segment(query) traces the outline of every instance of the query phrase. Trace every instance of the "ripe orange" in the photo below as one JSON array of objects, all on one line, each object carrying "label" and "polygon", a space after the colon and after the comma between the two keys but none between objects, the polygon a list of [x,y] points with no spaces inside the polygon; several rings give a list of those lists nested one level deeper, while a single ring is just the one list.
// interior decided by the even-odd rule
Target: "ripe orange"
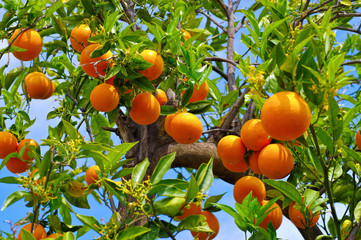
[{"label": "ripe orange", "polygon": [[359,149],[361,149],[361,137],[360,130],[356,132],[356,138],[355,141],[356,139],[356,144]]},{"label": "ripe orange", "polygon": [[144,70],[139,71],[140,74],[144,75],[147,79],[151,81],[156,79],[162,74],[164,66],[164,63],[162,57],[156,52],[152,50],[144,50],[140,55],[142,56],[144,60],[154,65]]},{"label": "ripe orange", "polygon": [[180,221],[184,220],[187,217],[191,215],[196,215],[201,214],[202,210],[202,204],[200,202],[194,203],[193,202],[188,204],[182,209],[182,215],[178,216],[175,217],[175,220]]},{"label": "ripe orange", "polygon": [[89,38],[94,36],[89,26],[85,24],[81,24],[73,29],[71,33],[70,39],[71,45],[75,51],[82,52],[82,50],[90,44],[88,41]]},{"label": "ripe orange", "polygon": [[106,72],[105,71],[111,63],[111,59],[109,59],[113,56],[111,52],[109,51],[101,56],[99,57],[91,58],[90,56],[93,51],[102,47],[102,45],[98,44],[92,44],[83,49],[82,53],[81,51],[80,59],[80,63],[81,67],[85,73],[92,77],[99,77],[100,75],[104,76]]},{"label": "ripe orange", "polygon": [[314,214],[313,214],[311,210],[310,211],[310,221],[306,222],[305,218],[301,213],[296,207],[296,203],[295,202],[291,202],[291,203],[288,210],[289,216],[290,219],[295,226],[299,228],[304,229],[307,227],[311,228],[312,227],[316,224],[320,216],[320,213],[318,212]]},{"label": "ripe orange", "polygon": [[49,92],[50,90],[51,92],[51,83],[49,79],[43,73],[39,72],[33,72],[26,75],[25,80],[25,86],[27,93],[30,98],[39,99],[43,99],[48,96]]},{"label": "ripe orange", "polygon": [[31,161],[23,161],[18,158],[14,157],[12,158],[9,159],[9,160],[6,164],[7,169],[11,172],[16,174],[18,173],[22,173],[30,169],[31,165]]},{"label": "ripe orange", "polygon": [[277,144],[270,144],[263,148],[259,155],[258,160],[258,165],[261,173],[267,177],[273,179],[280,179],[285,177],[293,170],[294,164],[294,160],[292,154],[287,147],[281,144],[275,143]]},{"label": "ripe orange", "polygon": [[114,110],[117,106],[119,102],[119,95],[117,90],[113,85],[105,83],[98,85],[91,91],[90,97],[90,101],[93,107],[98,111],[104,112],[108,112]]},{"label": "ripe orange", "polygon": [[181,30],[182,33],[183,31],[183,36],[185,40],[186,41],[192,37],[190,33],[189,32],[185,30]]},{"label": "ripe orange", "polygon": [[133,120],[135,122],[141,125],[148,125],[154,123],[158,118],[160,114],[160,106],[158,100],[153,96],[151,92],[146,92],[138,94],[134,99],[133,98],[131,109],[129,113],[129,114]]},{"label": "ripe orange", "polygon": [[246,176],[239,179],[234,186],[233,192],[234,198],[239,204],[241,204],[244,198],[251,192],[253,197],[257,198],[260,203],[264,200],[266,195],[266,191],[264,183],[259,179],[255,177],[251,176]]},{"label": "ripe orange", "polygon": [[[267,227],[270,221],[275,229],[277,230],[280,226],[282,222],[283,217],[282,213],[282,209],[280,207],[277,203],[273,203],[269,209],[267,211],[271,209],[273,209],[260,224],[259,226],[267,230]],[[262,206],[266,204],[269,201],[265,200],[261,203]]]},{"label": "ripe orange", "polygon": [[3,131],[1,132],[0,133],[0,158],[2,159],[6,157],[9,154],[16,151],[18,143],[16,138],[12,133]]},{"label": "ripe orange", "polygon": [[99,180],[99,178],[97,172],[100,172],[100,170],[99,166],[95,165],[93,166],[88,168],[85,174],[85,181],[86,181],[88,185],[95,183]]},{"label": "ripe orange", "polygon": [[260,119],[249,119],[242,127],[240,133],[242,141],[247,148],[253,151],[259,151],[264,147],[270,143],[272,139],[269,136],[265,131],[263,127]]},{"label": "ripe orange", "polygon": [[[28,29],[23,32],[16,38],[12,44],[12,46],[21,47],[19,48],[26,49],[26,51],[22,52],[12,52],[14,56],[18,59],[22,61],[30,61],[38,57],[42,49],[42,39],[40,35],[36,30],[32,29]],[[19,34],[21,30],[17,28],[14,32],[10,39],[10,42]]]},{"label": "ripe orange", "polygon": [[248,168],[248,167],[245,161],[240,161],[232,164],[222,161],[224,167],[230,171],[233,172],[243,172],[247,170]]},{"label": "ripe orange", "polygon": [[[34,223],[33,237],[34,236],[36,240],[40,240],[46,238],[47,236],[46,232],[43,226],[39,224],[36,225],[36,228]],[[25,231],[31,232],[32,223],[28,223],[30,224],[26,224],[22,229],[27,230]],[[18,236],[18,240],[22,240],[21,231],[21,229]]]},{"label": "ripe orange", "polygon": [[167,101],[167,96],[165,92],[164,91],[160,89],[156,89],[156,97],[159,102],[160,106],[163,106],[168,100]]},{"label": "ripe orange", "polygon": [[47,236],[47,238],[51,238],[55,239],[60,236],[64,236],[60,233],[52,233],[54,234],[49,234],[51,235]]},{"label": "ripe orange", "polygon": [[34,159],[34,158],[33,154],[30,154],[30,157],[28,153],[30,149],[29,148],[28,146],[34,146],[36,149],[38,146],[38,144],[32,139],[22,139],[24,140],[20,141],[17,147],[17,152],[21,152],[19,151],[25,146],[26,146],[24,152],[22,156],[23,160],[29,161]]},{"label": "ripe orange", "polygon": [[271,96],[264,104],[261,111],[261,118],[262,124],[265,130],[272,138],[283,141],[286,141],[298,138],[307,131],[311,121],[311,112],[309,107],[306,101],[298,94],[294,92],[286,91],[282,91],[284,92],[279,92]]},{"label": "ripe orange", "polygon": [[48,94],[44,97],[41,99],[46,99],[50,98],[53,94],[55,89],[54,83],[51,81],[50,82],[50,88]]},{"label": "ripe orange", "polygon": [[209,226],[214,232],[213,234],[208,234],[204,232],[198,232],[190,231],[194,238],[195,237],[197,236],[199,240],[209,240],[214,239],[217,235],[219,231],[219,227],[220,228],[218,220],[215,215],[208,211],[203,211],[200,213],[206,217],[206,221]]},{"label": "ripe orange", "polygon": [[176,115],[177,114],[181,112],[176,112],[178,113],[171,114],[166,116],[164,124],[164,126],[166,133],[170,136],[172,136],[171,122]]},{"label": "ripe orange", "polygon": [[248,161],[249,167],[254,173],[258,174],[262,174],[259,168],[258,164],[258,160],[260,152],[252,152],[249,156]]},{"label": "ripe orange", "polygon": [[217,147],[217,152],[222,162],[226,163],[233,164],[241,162],[245,162],[244,157],[246,150],[244,146],[240,137],[233,135],[229,135],[224,137],[218,142]]},{"label": "ripe orange", "polygon": [[190,103],[203,100],[206,99],[208,94],[209,88],[207,81],[204,81],[198,89],[198,85],[195,85],[195,89],[194,87],[192,95],[189,101],[189,103]]},{"label": "ripe orange", "polygon": [[185,112],[181,112],[177,114],[176,114],[170,123],[171,133],[174,140],[179,143],[184,144],[190,144],[195,142],[199,139],[202,134],[203,130],[203,127],[201,122],[198,117],[191,113]]}]

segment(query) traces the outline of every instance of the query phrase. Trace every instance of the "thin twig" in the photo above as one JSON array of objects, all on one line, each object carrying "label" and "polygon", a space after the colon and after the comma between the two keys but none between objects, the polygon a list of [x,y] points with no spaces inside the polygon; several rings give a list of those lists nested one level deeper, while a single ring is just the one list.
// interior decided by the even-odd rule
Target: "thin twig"
[{"label": "thin twig", "polygon": [[213,65],[212,66],[212,70],[216,72],[220,75],[226,80],[228,81],[228,77],[227,74],[225,74],[222,70],[217,67]]},{"label": "thin twig", "polygon": [[202,10],[201,9],[197,9],[199,10],[196,10],[196,12],[200,13],[207,17],[210,20],[216,25],[220,28],[226,33],[228,32],[226,28],[225,28],[217,21],[211,16]]},{"label": "thin twig", "polygon": [[[227,17],[229,17],[229,7],[221,0],[217,0],[217,1],[221,6],[224,12],[226,13]],[[231,2],[233,1],[229,0],[230,3],[233,3]],[[231,8],[230,10],[232,10]]]},{"label": "thin twig", "polygon": [[345,62],[341,64],[341,66],[348,65],[357,64],[361,64],[361,59],[359,59],[355,60],[345,61]]},{"label": "thin twig", "polygon": [[336,15],[335,15],[332,17],[331,17],[330,21],[334,21],[336,19],[344,17],[361,17],[361,13],[351,13],[343,12],[341,13],[336,13]]},{"label": "thin twig", "polygon": [[337,26],[339,27],[335,27],[332,29],[337,29],[345,31],[348,31],[356,33],[361,34],[361,31],[359,30],[358,30],[351,28],[343,27]]},{"label": "thin twig", "polygon": [[231,64],[235,66],[239,65],[238,64],[237,62],[232,60],[220,57],[208,57],[204,58],[204,61],[215,61],[226,62]]}]

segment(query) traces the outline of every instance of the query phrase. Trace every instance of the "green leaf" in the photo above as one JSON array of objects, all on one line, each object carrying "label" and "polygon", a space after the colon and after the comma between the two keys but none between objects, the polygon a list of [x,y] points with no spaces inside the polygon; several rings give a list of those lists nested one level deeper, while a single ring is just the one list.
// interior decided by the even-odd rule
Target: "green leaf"
[{"label": "green leaf", "polygon": [[126,228],[120,232],[119,233],[117,239],[118,240],[125,240],[134,239],[134,238],[142,235],[150,231],[151,231],[151,229],[144,227],[136,226],[132,226],[127,228]]},{"label": "green leaf", "polygon": [[358,224],[360,224],[361,214],[361,200],[356,206],[354,210],[355,219],[356,219]]},{"label": "green leaf", "polygon": [[193,89],[192,88],[188,88],[190,89],[187,89],[183,95],[181,100],[181,104],[182,106],[186,106],[188,103],[193,93]]},{"label": "green leaf", "polygon": [[49,222],[49,226],[54,230],[58,231],[58,232],[62,230],[61,227],[61,222],[60,218],[56,215],[49,215],[47,218]]},{"label": "green leaf", "polygon": [[145,160],[138,164],[137,164],[133,170],[132,175],[132,186],[135,187],[137,183],[139,183],[143,180],[143,176],[144,177],[148,167],[150,163],[149,162],[148,158],[145,159]]},{"label": "green leaf", "polygon": [[75,240],[75,237],[73,233],[69,231],[67,233],[66,231],[63,235],[63,240]]},{"label": "green leaf", "polygon": [[348,155],[351,157],[360,164],[361,164],[361,158],[357,152],[352,149],[350,149],[350,148],[346,146],[342,146],[342,148],[347,154]]},{"label": "green leaf", "polygon": [[238,228],[242,230],[243,231],[247,231],[247,224],[246,220],[239,215],[234,209],[228,206],[223,204],[219,204],[215,203],[214,205],[219,208],[233,217]]},{"label": "green leaf", "polygon": [[31,194],[25,191],[16,191],[9,195],[4,202],[2,207],[1,210],[2,211],[14,203],[26,197],[31,195]]},{"label": "green leaf", "polygon": [[197,171],[196,179],[199,186],[199,188],[200,192],[204,193],[205,192],[209,189],[212,184],[214,179],[213,170],[213,163],[214,157],[212,157],[205,167],[206,168],[198,169],[199,173]]},{"label": "green leaf", "polygon": [[196,180],[192,174],[191,177],[187,191],[186,196],[186,202],[188,202],[197,196],[197,195],[199,191],[199,187]]},{"label": "green leaf", "polygon": [[154,203],[154,208],[157,213],[166,215],[171,217],[176,215],[185,202],[185,198],[183,197],[171,197],[173,198],[168,197],[166,198],[164,198],[155,202]]},{"label": "green leaf", "polygon": [[82,3],[84,7],[86,13],[89,13],[91,15],[95,15],[95,11],[93,2],[91,1],[93,0],[81,0]]},{"label": "green leaf", "polygon": [[74,206],[79,208],[90,209],[90,207],[86,196],[80,197],[74,197],[70,195],[66,192],[63,193],[63,194],[65,198],[68,202]]},{"label": "green leaf", "polygon": [[116,22],[121,16],[120,14],[119,16],[119,10],[116,11],[106,17],[104,23],[104,29],[107,34],[109,34]]},{"label": "green leaf", "polygon": [[164,156],[160,159],[155,169],[154,169],[153,173],[151,177],[151,182],[152,184],[156,184],[160,182],[162,179],[165,173],[169,171],[174,160],[176,155],[175,151],[174,153]]},{"label": "green leaf", "polygon": [[92,229],[97,232],[99,232],[101,229],[100,223],[97,221],[95,217],[91,216],[87,216],[76,213],[75,212],[76,217],[84,224]]},{"label": "green leaf", "polygon": [[11,89],[10,88],[10,93],[14,96],[18,90],[20,85],[23,81],[25,77],[26,73],[26,71],[23,71],[16,79],[16,80],[13,85]]},{"label": "green leaf", "polygon": [[262,181],[278,190],[293,201],[301,205],[302,205],[302,199],[301,195],[297,189],[291,184],[287,182],[283,181],[277,181],[269,179],[266,179]]},{"label": "green leaf", "polygon": [[328,113],[330,124],[330,125],[332,132],[332,137],[334,142],[341,136],[343,128],[343,121],[341,116],[339,116],[340,109],[336,101],[333,97],[330,97],[328,103],[329,106]]},{"label": "green leaf", "polygon": [[20,183],[18,178],[16,177],[3,177],[5,178],[0,178],[0,183],[13,184],[18,184]]},{"label": "green leaf", "polygon": [[320,139],[323,144],[327,147],[327,149],[330,153],[332,155],[334,154],[333,141],[331,137],[324,129],[320,127],[320,128],[317,129],[317,135]]},{"label": "green leaf", "polygon": [[109,127],[109,123],[105,116],[101,114],[97,113],[96,113],[91,116],[91,122],[90,127],[91,125],[92,132],[95,137],[95,141],[108,144],[110,141],[111,132],[103,130],[102,127]]},{"label": "green leaf", "polygon": [[90,56],[91,58],[95,58],[100,57],[105,54],[110,50],[111,46],[111,45],[110,41],[107,41],[102,47],[98,48],[91,53]]},{"label": "green leaf", "polygon": [[72,124],[67,121],[63,119],[62,118],[62,122],[66,132],[72,140],[78,139],[78,132]]},{"label": "green leaf", "polygon": [[113,165],[117,163],[129,150],[135,146],[138,142],[133,142],[135,143],[123,143],[118,145],[114,147],[113,151],[110,151],[107,155],[108,159],[111,161],[111,165]]},{"label": "green leaf", "polygon": [[332,12],[332,8],[329,8],[324,15],[322,20],[321,25],[323,28],[327,28],[329,24],[331,18]]},{"label": "green leaf", "polygon": [[51,4],[51,6],[47,9],[46,14],[46,18],[50,18],[56,10],[57,11],[62,5],[63,7],[63,3],[62,0],[57,0],[55,3]]},{"label": "green leaf", "polygon": [[141,78],[137,78],[130,81],[135,84],[138,87],[145,91],[155,92],[156,90],[152,83],[145,77],[139,77]]},{"label": "green leaf", "polygon": [[215,204],[213,203],[217,203],[225,194],[224,192],[223,194],[211,196],[207,198],[204,204],[204,209],[206,209],[211,207]]},{"label": "green leaf", "polygon": [[22,238],[22,239],[27,240],[36,240],[33,234],[30,232],[24,229],[21,229],[20,233]]},{"label": "green leaf", "polygon": [[108,191],[114,195],[122,205],[126,205],[125,201],[123,200],[127,198],[127,196],[121,191],[116,183],[116,182],[113,181],[109,179],[104,179],[103,181],[104,185]]},{"label": "green leaf", "polygon": [[206,217],[203,215],[190,215],[180,222],[177,228],[178,230],[179,231],[188,230],[196,232],[203,232],[212,233],[214,232],[209,226],[206,221]]}]

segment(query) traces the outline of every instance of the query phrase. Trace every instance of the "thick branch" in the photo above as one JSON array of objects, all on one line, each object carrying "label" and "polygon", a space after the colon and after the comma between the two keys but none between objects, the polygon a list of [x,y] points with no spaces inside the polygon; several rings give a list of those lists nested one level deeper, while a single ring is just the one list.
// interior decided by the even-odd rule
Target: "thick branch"
[{"label": "thick branch", "polygon": [[213,65],[212,66],[213,71],[217,72],[217,73],[223,77],[224,79],[228,81],[228,77],[222,70],[217,67]]},{"label": "thick branch", "polygon": [[346,61],[340,65],[343,65],[341,66],[348,65],[357,64],[361,64],[361,59],[359,59],[355,60]]},{"label": "thick branch", "polygon": [[237,115],[240,109],[244,102],[245,96],[250,90],[249,88],[246,88],[243,92],[239,98],[233,105],[230,111],[221,128],[222,129],[227,129],[230,127],[233,120]]},{"label": "thick branch", "polygon": [[196,10],[197,12],[202,14],[208,18],[210,20],[216,25],[220,28],[226,33],[228,32],[227,29],[226,29],[217,21],[211,16],[202,10],[200,9]]},{"label": "thick branch", "polygon": [[353,228],[350,235],[348,239],[352,240],[356,239],[356,236],[358,231],[361,227],[361,218],[360,218],[357,225]]},{"label": "thick branch", "polygon": [[341,13],[336,13],[336,15],[335,15],[332,17],[331,17],[330,21],[334,21],[336,19],[344,17],[361,17],[361,13],[351,13],[343,12]]},{"label": "thick branch", "polygon": [[340,27],[335,27],[332,29],[337,29],[345,31],[348,31],[356,33],[361,34],[361,31],[359,30],[354,29],[352,28],[342,27],[338,26]]},{"label": "thick branch", "polygon": [[184,167],[189,168],[198,169],[202,163],[207,163],[213,155],[214,157],[213,171],[214,175],[229,183],[233,184],[240,178],[248,174],[247,172],[243,173],[234,173],[229,171],[223,166],[222,162],[217,153],[217,149],[216,144],[212,143],[196,143],[184,145],[184,144],[171,143],[162,147],[158,149],[157,155],[158,159],[162,156],[175,152],[176,152],[176,157],[173,163],[172,167]]}]

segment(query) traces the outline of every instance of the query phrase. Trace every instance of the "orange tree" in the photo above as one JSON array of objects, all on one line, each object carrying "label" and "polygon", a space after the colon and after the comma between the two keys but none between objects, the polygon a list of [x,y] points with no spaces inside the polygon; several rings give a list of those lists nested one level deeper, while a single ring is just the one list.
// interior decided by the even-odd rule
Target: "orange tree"
[{"label": "orange tree", "polygon": [[[270,1],[260,0],[244,5],[240,1],[204,0],[128,1],[104,0],[63,0],[19,1],[5,0],[0,3],[1,9],[0,36],[10,44],[0,51],[0,59],[6,63],[0,69],[1,103],[0,140],[2,159],[0,169],[8,167],[17,175],[1,176],[2,184],[20,184],[24,190],[15,191],[5,199],[2,210],[23,199],[30,211],[21,219],[17,219],[12,232],[2,233],[3,239],[39,239],[59,232],[57,239],[77,239],[89,231],[95,231],[100,239],[154,239],[165,236],[175,240],[180,231],[189,230],[201,239],[215,237],[219,227],[198,210],[178,222],[173,221],[193,204],[201,205],[204,211],[224,211],[230,214],[241,231],[250,233],[253,239],[276,239],[275,227],[267,217],[268,226],[262,223],[277,201],[285,217],[293,219],[305,239],[326,238],[357,239],[361,223],[360,157],[359,150],[359,117],[360,31],[358,19],[361,15],[358,2],[353,0],[293,1]],[[35,144],[18,145],[26,136],[29,128],[37,120],[29,118],[29,101],[44,101],[52,95],[59,107],[47,114],[47,119],[58,119],[58,125],[48,128],[48,137]],[[221,204],[221,196],[206,196],[215,176],[232,184],[248,174],[258,179],[258,185],[267,190],[261,199],[253,198],[250,192],[255,192],[250,185],[234,188],[234,196],[239,200],[234,207]],[[109,209],[113,216],[104,223],[94,217],[77,214],[71,206],[89,208],[88,199],[90,195]],[[242,136],[236,141],[227,141],[225,154],[232,159],[221,159],[217,152],[217,143],[227,135]],[[259,119],[255,134],[262,137],[262,147],[252,149],[261,139],[250,135],[253,129],[248,127],[240,134],[243,125],[250,119]],[[171,168],[186,168],[189,174],[171,179],[162,179]],[[167,93],[167,101],[163,106],[155,98],[157,88]],[[12,67],[7,59],[14,58],[24,61],[20,67]],[[336,204],[343,204],[347,210],[342,214],[336,214]],[[71,217],[72,212],[83,224],[74,227]],[[84,164],[84,159],[93,159],[97,166]],[[247,169],[250,154],[253,168],[257,173]],[[31,90],[42,92],[33,99]],[[34,72],[44,73],[41,78],[34,75],[28,76]],[[118,146],[112,142],[115,138],[122,140]],[[43,227],[47,233],[36,234]],[[231,149],[244,149],[237,154]],[[19,231],[23,224],[31,224]]]}]

